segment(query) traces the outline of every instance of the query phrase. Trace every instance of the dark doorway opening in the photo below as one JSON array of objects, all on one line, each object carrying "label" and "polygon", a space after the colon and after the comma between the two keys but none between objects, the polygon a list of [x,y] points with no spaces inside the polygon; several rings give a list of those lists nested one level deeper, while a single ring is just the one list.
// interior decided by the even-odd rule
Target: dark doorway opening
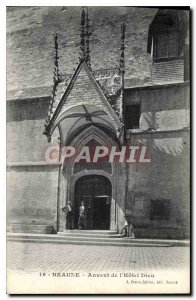
[{"label": "dark doorway opening", "polygon": [[84,201],[87,211],[87,229],[92,229],[109,230],[110,226],[110,213],[111,199],[112,189],[110,181],[106,177],[99,175],[88,175],[82,177],[78,179],[75,185],[74,208],[75,208],[74,221],[74,228],[78,228],[79,208],[82,201]]}]

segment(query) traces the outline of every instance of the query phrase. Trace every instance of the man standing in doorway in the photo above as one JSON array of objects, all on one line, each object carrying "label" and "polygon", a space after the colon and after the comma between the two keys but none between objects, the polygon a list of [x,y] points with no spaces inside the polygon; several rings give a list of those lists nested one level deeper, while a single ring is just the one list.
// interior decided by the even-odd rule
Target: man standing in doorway
[{"label": "man standing in doorway", "polygon": [[66,206],[62,208],[63,211],[66,215],[66,229],[70,230],[74,229],[72,228],[73,212],[73,208],[70,201],[68,201]]},{"label": "man standing in doorway", "polygon": [[87,215],[86,208],[84,204],[84,200],[83,202],[82,200],[81,205],[79,209],[79,219],[78,223],[80,231],[82,229],[86,229],[86,221]]}]

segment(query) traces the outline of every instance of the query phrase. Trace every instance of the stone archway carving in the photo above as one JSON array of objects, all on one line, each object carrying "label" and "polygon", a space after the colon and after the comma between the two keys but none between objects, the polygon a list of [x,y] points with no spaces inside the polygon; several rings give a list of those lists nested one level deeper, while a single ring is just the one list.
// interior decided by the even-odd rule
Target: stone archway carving
[{"label": "stone archway carving", "polygon": [[[61,208],[65,206],[66,202],[69,200],[73,202],[74,192],[74,188],[76,180],[79,178],[86,175],[101,175],[106,177],[110,180],[112,187],[111,212],[110,230],[117,230],[117,221],[118,216],[117,211],[117,205],[116,205],[119,195],[118,187],[119,183],[119,172],[120,167],[116,163],[112,163],[112,174],[107,173],[103,170],[84,170],[74,174],[73,173],[74,162],[70,160],[67,164],[63,163],[61,169],[59,182],[60,194],[59,192],[60,197],[59,201],[58,210],[59,218],[58,216],[59,223],[58,230],[62,232],[65,228],[65,222],[63,213],[61,212]],[[91,140],[94,139],[98,142],[104,146],[110,147],[118,144],[107,135],[102,131],[96,127],[91,126],[86,129],[72,141],[72,145],[73,145],[79,150],[86,144]]]}]

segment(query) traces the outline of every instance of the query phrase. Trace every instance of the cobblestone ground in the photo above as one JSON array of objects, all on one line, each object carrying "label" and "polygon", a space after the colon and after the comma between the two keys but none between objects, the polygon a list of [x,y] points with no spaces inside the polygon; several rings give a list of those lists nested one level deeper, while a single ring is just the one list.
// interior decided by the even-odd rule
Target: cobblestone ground
[{"label": "cobblestone ground", "polygon": [[9,241],[7,244],[7,264],[8,270],[19,271],[31,273],[38,272],[45,272],[49,271],[56,272],[74,272],[78,271],[87,272],[97,272],[114,271],[118,272],[143,270],[146,271],[154,271],[165,270],[168,268],[174,271],[181,271],[188,267],[189,263],[189,247],[128,247],[81,245],[60,244],[40,243],[26,243]]}]

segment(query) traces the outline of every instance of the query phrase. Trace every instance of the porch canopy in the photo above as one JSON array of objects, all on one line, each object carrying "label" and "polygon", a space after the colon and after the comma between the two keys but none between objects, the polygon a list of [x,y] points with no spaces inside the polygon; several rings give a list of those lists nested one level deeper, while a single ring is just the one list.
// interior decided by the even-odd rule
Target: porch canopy
[{"label": "porch canopy", "polygon": [[[67,86],[66,87],[64,82],[57,85],[54,95],[55,95],[51,102],[48,113],[48,118],[45,127],[45,133],[49,139],[53,133],[55,128],[58,126],[60,133],[61,143],[68,145],[74,137],[87,127],[92,126],[96,127],[111,137],[118,138],[118,134],[121,128],[121,123],[119,117],[116,113],[106,97],[98,82],[96,80],[92,72],[87,65],[85,61],[81,61],[75,71]],[[122,104],[119,98],[118,103]]]},{"label": "porch canopy", "polygon": [[56,127],[58,125],[59,130],[61,138],[61,142],[63,145],[67,145],[71,143],[73,139],[81,133],[85,129],[90,126],[96,127],[103,131],[111,137],[115,139],[116,131],[114,125],[112,121],[106,112],[98,107],[91,105],[83,104],[85,105],[81,105],[75,106],[69,109],[60,116],[56,123]]}]

